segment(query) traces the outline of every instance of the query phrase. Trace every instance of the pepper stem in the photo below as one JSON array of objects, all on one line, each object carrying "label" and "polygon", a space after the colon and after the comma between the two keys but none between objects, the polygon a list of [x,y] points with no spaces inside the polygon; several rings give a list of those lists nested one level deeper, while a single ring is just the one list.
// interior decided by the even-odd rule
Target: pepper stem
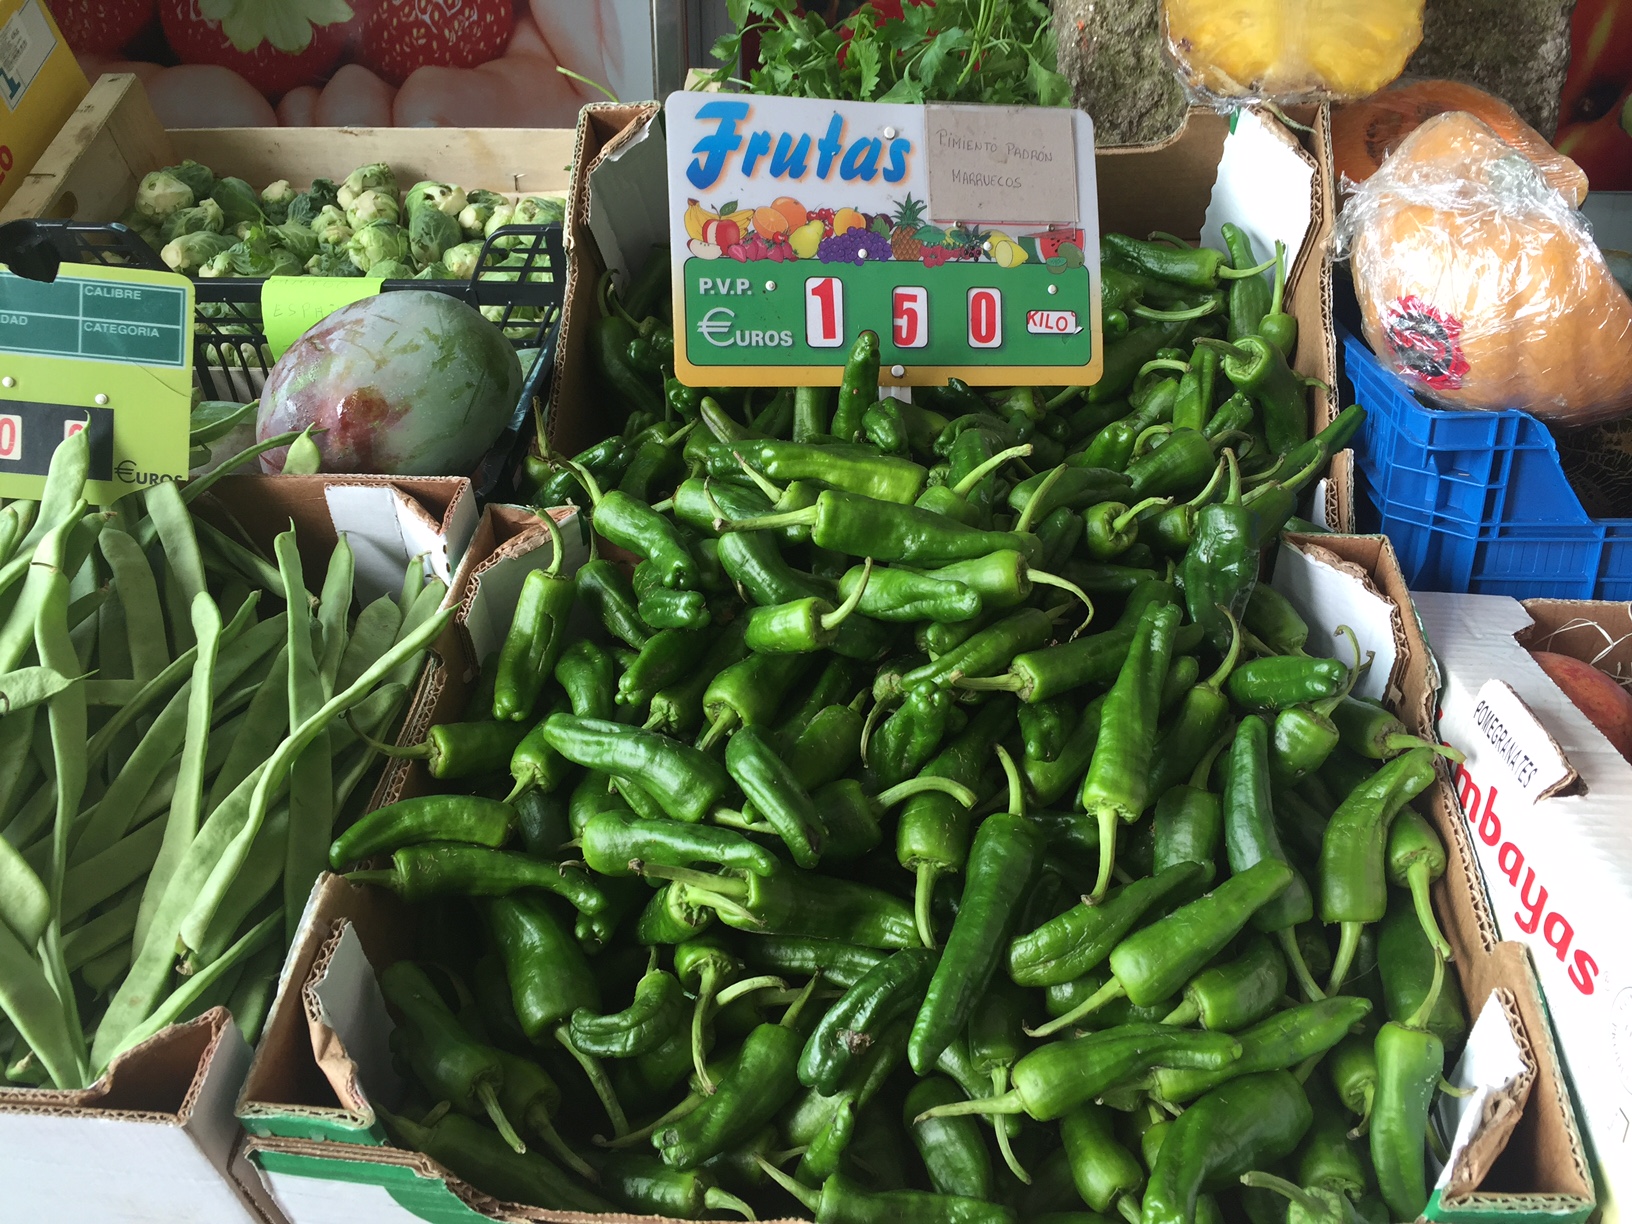
[{"label": "pepper stem", "polygon": [[1242,631],[1239,621],[1229,608],[1221,604],[1214,605],[1228,620],[1231,630],[1231,643],[1218,668],[1201,686],[1216,694],[1220,692],[1225,681],[1233,670],[1238,660],[1242,643]]},{"label": "pepper stem", "polygon": [[1441,958],[1448,961],[1453,959],[1453,953],[1438,924],[1433,911],[1429,889],[1432,878],[1427,860],[1417,860],[1407,868],[1407,883],[1410,888],[1417,916],[1424,933]]},{"label": "pepper stem", "polygon": [[1287,276],[1286,257],[1287,248],[1284,241],[1277,239],[1275,243],[1275,257],[1276,265],[1272,297],[1269,310],[1266,314],[1282,314]]},{"label": "pepper stem", "polygon": [[1239,269],[1228,267],[1220,267],[1218,274],[1221,279],[1231,280],[1238,279],[1244,279],[1262,274],[1274,268],[1279,261],[1273,257],[1251,268]]},{"label": "pepper stem", "polygon": [[1142,1217],[1139,1205],[1135,1201],[1131,1194],[1124,1193],[1117,1196],[1116,1207],[1120,1215],[1130,1224],[1141,1224]]},{"label": "pepper stem", "polygon": [[1233,357],[1241,361],[1254,361],[1254,354],[1248,350],[1234,343],[1210,337],[1200,337],[1193,342],[1197,347],[1211,348],[1217,351],[1222,355]]},{"label": "pepper stem", "polygon": [[399,746],[386,743],[371,736],[359,727],[355,720],[353,711],[348,711],[345,716],[348,725],[358,740],[374,751],[394,759],[427,760],[434,754],[434,747],[431,741],[427,740],[415,745]]},{"label": "pepper stem", "polygon": [[987,476],[1012,459],[1025,457],[1033,454],[1033,445],[1026,443],[998,452],[972,469],[966,476],[951,487],[951,491],[959,497],[966,498],[980,483]]},{"label": "pepper stem", "polygon": [[598,296],[603,315],[615,314],[635,330],[639,330],[640,322],[632,317],[618,299],[613,286],[613,272],[609,269],[602,277],[598,290]]},{"label": "pepper stem", "polygon": [[747,896],[747,884],[742,881],[689,868],[648,862],[638,859],[631,859],[629,865],[636,874],[649,878],[666,880],[701,889],[714,894],[740,900]]},{"label": "pepper stem", "polygon": [[1179,249],[1186,250],[1194,249],[1187,241],[1167,231],[1153,230],[1148,234],[1148,240],[1154,242],[1159,241]]},{"label": "pepper stem", "polygon": [[1339,1221],[1339,1217],[1327,1204],[1288,1180],[1269,1173],[1255,1171],[1242,1174],[1239,1181],[1246,1187],[1271,1190],[1286,1197],[1308,1217],[1315,1220]]},{"label": "pepper stem", "polygon": [[1362,1109],[1360,1118],[1355,1127],[1347,1132],[1349,1139],[1357,1139],[1366,1135],[1368,1131],[1373,1107],[1375,1091],[1374,1086],[1368,1084],[1361,1089]]},{"label": "pepper stem", "polygon": [[734,729],[740,720],[738,713],[733,709],[728,708],[704,730],[695,743],[698,749],[705,752],[709,751]]},{"label": "pepper stem", "polygon": [[874,703],[864,721],[859,747],[860,758],[865,766],[868,762],[868,753],[872,735],[876,729],[879,721],[884,717],[884,710],[895,703],[882,700]]},{"label": "pepper stem", "polygon": [[924,1111],[913,1119],[914,1124],[931,1118],[956,1116],[1020,1114],[1025,1112],[1024,1104],[1018,1089],[1012,1089],[998,1096],[950,1102]]},{"label": "pepper stem", "polygon": [[1112,522],[1112,532],[1119,533],[1124,531],[1146,511],[1156,507],[1167,508],[1173,504],[1173,498],[1150,497],[1128,508]]},{"label": "pepper stem", "polygon": [[344,878],[350,883],[358,885],[372,885],[389,889],[394,891],[397,883],[397,873],[393,870],[355,870],[344,874]]},{"label": "pepper stem", "polygon": [[559,528],[547,510],[539,513],[539,517],[550,537],[552,546],[552,560],[548,567],[543,571],[548,578],[558,577],[564,558],[564,547]]},{"label": "pepper stem", "polygon": [[717,518],[713,524],[716,530],[723,532],[731,531],[771,530],[791,526],[812,526],[816,523],[819,508],[814,505],[800,509],[736,519]]},{"label": "pepper stem", "polygon": [[716,1088],[707,1070],[706,1023],[714,1002],[719,985],[720,970],[716,964],[707,964],[704,968],[697,998],[693,1011],[690,1038],[691,1051],[697,1080],[705,1095],[712,1095]]},{"label": "pepper stem", "polygon": [[1339,992],[1353,964],[1365,923],[1353,921],[1345,921],[1340,924],[1340,941],[1329,980],[1327,990],[1329,994],[1335,994]]},{"label": "pepper stem", "polygon": [[1162,310],[1138,304],[1129,308],[1128,312],[1140,318],[1152,321],[1167,322],[1186,321],[1204,317],[1217,312],[1221,308],[1217,298],[1211,298],[1205,302],[1197,306],[1181,310]]},{"label": "pepper stem", "polygon": [[604,496],[603,490],[594,476],[584,466],[569,458],[561,457],[550,460],[552,466],[567,469],[582,484],[591,501],[592,508],[599,505]]},{"label": "pepper stem", "polygon": [[1007,672],[991,677],[967,677],[960,674],[952,681],[955,686],[969,691],[1008,692],[1023,694],[1031,684],[1028,680],[1014,672]]},{"label": "pepper stem", "polygon": [[692,1112],[702,1104],[703,1099],[700,1094],[690,1093],[674,1107],[647,1125],[610,1140],[598,1136],[593,1140],[599,1148],[615,1150],[636,1146],[647,1140],[657,1131]]},{"label": "pepper stem", "polygon": [[1155,370],[1173,370],[1187,375],[1190,371],[1190,366],[1186,362],[1171,358],[1156,358],[1144,363],[1137,375],[1141,377]]},{"label": "pepper stem", "polygon": [[599,1184],[599,1174],[586,1161],[570,1148],[554,1128],[546,1110],[540,1107],[533,1107],[529,1111],[525,1122],[544,1142],[553,1155],[569,1168],[592,1183]]},{"label": "pepper stem", "polygon": [[1455,1099],[1465,1099],[1471,1096],[1476,1090],[1475,1086],[1463,1087],[1453,1084],[1442,1075],[1438,1078],[1438,1091]]},{"label": "pepper stem", "polygon": [[1201,791],[1208,791],[1208,781],[1218,756],[1233,741],[1235,730],[1232,723],[1209,748],[1198,763],[1191,775],[1189,785],[1194,789]]},{"label": "pepper stem", "polygon": [[534,779],[528,775],[516,780],[511,791],[504,797],[503,802],[507,804],[511,804],[534,785]]},{"label": "pepper stem", "polygon": [[1027,1035],[1033,1037],[1045,1037],[1070,1026],[1108,1003],[1124,997],[1126,993],[1125,988],[1119,979],[1112,975],[1105,985],[1078,1006],[1034,1029],[1030,1028],[1024,1029]]},{"label": "pepper stem", "polygon": [[527,1145],[516,1132],[513,1126],[504,1113],[492,1084],[484,1081],[474,1085],[475,1094],[503,1140],[518,1154],[526,1154]]},{"label": "pepper stem", "polygon": [[1346,680],[1340,691],[1331,698],[1313,704],[1312,708],[1323,717],[1328,717],[1352,692],[1368,662],[1364,657],[1357,636],[1349,625],[1340,625],[1337,634],[1348,636],[1354,655],[1354,663],[1350,666]]},{"label": "pepper stem", "polygon": [[721,1210],[733,1211],[742,1215],[744,1219],[751,1221],[757,1220],[757,1216],[748,1204],[736,1196],[718,1187],[710,1187],[705,1191],[704,1198],[705,1206],[716,1211]]},{"label": "pepper stem", "polygon": [[[1021,1184],[1031,1185],[1031,1178],[1017,1158],[1011,1147],[1007,1126],[994,1127],[1000,1152],[1005,1163]],[[994,1096],[1001,1096],[1008,1087],[1008,1067],[996,1067],[992,1072]]]},{"label": "pepper stem", "polygon": [[1095,886],[1087,899],[1090,905],[1097,905],[1109,887],[1115,862],[1116,844],[1121,817],[1115,808],[1110,806],[1100,806],[1096,812],[1099,831],[1100,850],[1098,875]]},{"label": "pepper stem", "polygon": [[1048,494],[1052,488],[1063,476],[1068,468],[1067,464],[1060,464],[1048,473],[1033,492],[1014,527],[1016,533],[1029,531]]},{"label": "pepper stem", "polygon": [[932,906],[934,886],[943,870],[940,864],[925,861],[917,864],[914,900],[914,912],[919,938],[924,947],[933,950],[936,946],[933,929]]},{"label": "pepper stem", "polygon": [[834,610],[819,617],[819,622],[823,630],[830,632],[837,629],[857,608],[864,594],[869,581],[874,563],[872,557],[866,557],[864,562],[860,579],[848,597]]},{"label": "pepper stem", "polygon": [[603,1106],[612,1125],[615,1137],[625,1135],[629,1130],[627,1118],[603,1067],[598,1059],[577,1049],[571,1041],[568,1025],[562,1023],[554,1029],[553,1034],[556,1040],[581,1066]]},{"label": "pepper stem", "polygon": [[780,1027],[792,1029],[797,1023],[801,1013],[810,1000],[821,978],[821,971],[817,970],[803,989],[784,1014],[779,1023]]},{"label": "pepper stem", "polygon": [[754,1159],[769,1177],[798,1201],[810,1212],[815,1213],[821,1200],[820,1191],[806,1187],[768,1161],[763,1156],[755,1155]]},{"label": "pepper stem", "polygon": [[874,796],[872,802],[880,809],[887,809],[918,794],[932,791],[950,795],[966,808],[973,807],[977,799],[975,792],[952,779],[930,775],[921,775],[892,786]]},{"label": "pepper stem", "polygon": [[1232,449],[1226,448],[1224,452],[1225,459],[1228,469],[1228,490],[1226,496],[1226,504],[1233,506],[1241,505],[1241,475],[1236,455]]},{"label": "pepper stem", "polygon": [[1465,754],[1447,744],[1439,744],[1408,733],[1388,735],[1383,741],[1383,746],[1388,758],[1418,748],[1428,748],[1451,761],[1459,764],[1465,761]]},{"label": "pepper stem", "polygon": [[1024,790],[1019,771],[1011,755],[1001,744],[996,744],[995,751],[1007,780],[1009,813],[1023,817],[1025,813],[1025,803]]},{"label": "pepper stem", "polygon": [[1192,998],[1187,997],[1172,1011],[1162,1018],[1160,1023],[1180,1027],[1186,1027],[1196,1022],[1200,1016],[1200,1008],[1198,1003]]},{"label": "pepper stem", "polygon": [[1433,1012],[1443,987],[1445,971],[1445,959],[1436,953],[1432,979],[1429,989],[1422,1002],[1406,1023],[1406,1028],[1423,1029],[1426,1025],[1427,1019]]},{"label": "pepper stem", "polygon": [[716,1010],[727,1006],[738,999],[756,991],[769,989],[782,990],[788,989],[787,983],[782,979],[773,975],[763,975],[741,980],[720,990],[714,998],[714,1006]]},{"label": "pepper stem", "polygon": [[785,495],[786,490],[776,485],[750,465],[740,451],[733,450],[732,454],[742,470],[761,492],[774,503],[780,500]]},{"label": "pepper stem", "polygon": [[1308,1001],[1313,1002],[1327,997],[1315,981],[1297,943],[1295,926],[1288,926],[1276,934],[1283,952]]},{"label": "pepper stem", "polygon": [[1224,478],[1226,471],[1226,466],[1222,460],[1215,468],[1211,477],[1200,493],[1193,498],[1186,504],[1192,508],[1198,509],[1209,501]]},{"label": "pepper stem", "polygon": [[1085,590],[1066,579],[1051,573],[1033,569],[1027,566],[1027,578],[1034,584],[1055,587],[1066,591],[1082,602],[1087,611],[1087,616],[1072,634],[1074,640],[1092,621],[1095,614],[1095,606]]},{"label": "pepper stem", "polygon": [[1052,412],[1056,411],[1080,397],[1084,389],[1080,384],[1063,388],[1045,402],[1045,412]]},{"label": "pepper stem", "polygon": [[1137,457],[1146,453],[1145,444],[1149,439],[1166,434],[1171,434],[1173,427],[1168,423],[1157,423],[1149,426],[1140,432],[1136,437],[1133,448],[1133,455]]}]

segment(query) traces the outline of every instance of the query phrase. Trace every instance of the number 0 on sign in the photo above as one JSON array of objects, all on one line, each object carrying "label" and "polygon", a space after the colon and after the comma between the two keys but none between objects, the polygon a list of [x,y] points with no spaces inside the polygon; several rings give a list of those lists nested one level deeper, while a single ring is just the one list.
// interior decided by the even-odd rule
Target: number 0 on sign
[{"label": "number 0 on sign", "polygon": [[970,347],[978,349],[996,349],[1002,346],[1002,294],[999,289],[987,287],[975,287],[968,291],[968,340]]}]

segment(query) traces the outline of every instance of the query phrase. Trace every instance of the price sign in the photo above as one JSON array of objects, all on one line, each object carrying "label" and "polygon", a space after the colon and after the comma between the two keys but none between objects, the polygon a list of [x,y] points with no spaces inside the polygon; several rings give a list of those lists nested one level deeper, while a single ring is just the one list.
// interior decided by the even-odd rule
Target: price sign
[{"label": "price sign", "polygon": [[954,376],[973,384],[1090,384],[1102,371],[1097,212],[1092,123],[1086,114],[1061,108],[929,107],[681,92],[666,101],[677,377],[696,386],[836,384],[854,340],[865,330],[879,335],[883,383],[937,385]]},{"label": "price sign", "polygon": [[193,383],[193,288],[185,276],[114,267],[63,264],[55,281],[46,283],[19,277],[0,266],[0,497],[39,497],[53,452],[61,442],[82,430],[90,435],[91,468],[86,497],[102,505],[162,480],[184,478],[187,472],[188,429]]}]

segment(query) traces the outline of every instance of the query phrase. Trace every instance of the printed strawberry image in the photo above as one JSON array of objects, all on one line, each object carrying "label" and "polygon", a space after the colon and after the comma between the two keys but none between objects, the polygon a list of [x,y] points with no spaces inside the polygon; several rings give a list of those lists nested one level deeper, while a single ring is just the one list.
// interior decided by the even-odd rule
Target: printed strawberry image
[{"label": "printed strawberry image", "polygon": [[508,44],[515,24],[513,0],[379,0],[363,21],[361,37],[361,61],[389,82],[400,86],[416,69],[426,66],[468,68],[499,58]]},{"label": "printed strawberry image", "polygon": [[236,72],[262,93],[276,97],[294,87],[323,81],[333,72],[345,47],[355,11],[343,0],[160,0],[160,15],[166,40],[183,63],[216,65]]},{"label": "printed strawberry image", "polygon": [[71,49],[78,54],[110,54],[119,50],[140,32],[154,18],[155,0],[50,0],[49,7],[58,26]]}]

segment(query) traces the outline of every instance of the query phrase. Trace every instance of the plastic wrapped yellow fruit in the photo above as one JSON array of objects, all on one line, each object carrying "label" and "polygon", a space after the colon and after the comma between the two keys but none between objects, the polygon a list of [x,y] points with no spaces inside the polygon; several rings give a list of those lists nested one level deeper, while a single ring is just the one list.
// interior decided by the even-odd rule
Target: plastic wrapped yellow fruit
[{"label": "plastic wrapped yellow fruit", "polygon": [[1163,0],[1166,46],[1185,80],[1198,91],[1225,99],[1245,98],[1284,101],[1351,100],[1369,95],[1397,78],[1421,40],[1424,0]]}]

